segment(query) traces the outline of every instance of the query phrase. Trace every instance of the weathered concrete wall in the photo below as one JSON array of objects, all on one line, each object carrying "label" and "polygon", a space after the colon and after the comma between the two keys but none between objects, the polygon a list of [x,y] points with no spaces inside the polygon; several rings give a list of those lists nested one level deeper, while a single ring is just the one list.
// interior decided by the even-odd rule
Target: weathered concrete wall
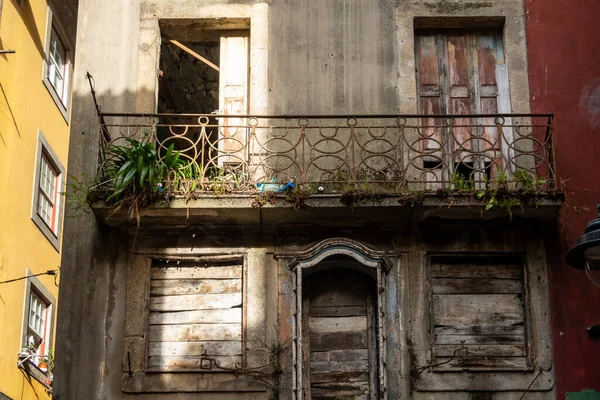
[{"label": "weathered concrete wall", "polygon": [[549,247],[548,266],[551,287],[553,339],[558,399],[565,399],[565,392],[574,392],[589,388],[600,389],[600,342],[591,340],[586,331],[587,327],[600,321],[597,308],[589,305],[600,304],[600,290],[587,279],[584,272],[573,269],[564,262],[565,253],[576,241],[583,232],[586,223],[597,216],[594,204],[600,200],[600,174],[589,172],[597,170],[597,150],[600,146],[600,57],[594,37],[598,37],[598,23],[600,12],[596,2],[590,0],[574,2],[555,0],[548,1],[526,0],[529,64],[532,110],[536,112],[555,112],[555,142],[557,173],[569,196],[562,210],[559,229],[548,233],[555,245]]},{"label": "weathered concrete wall", "polygon": [[[63,240],[59,302],[56,349],[56,366],[53,397],[63,399],[107,399],[119,397],[120,385],[121,361],[124,313],[119,305],[125,300],[125,269],[122,265],[127,259],[127,238],[123,239],[118,232],[111,233],[102,227],[91,214],[75,213],[71,207],[67,207]],[[84,180],[90,180],[95,174],[98,146],[98,123],[88,81],[85,75],[88,70],[95,78],[94,84],[100,104],[106,109],[135,111],[137,59],[137,42],[139,23],[139,5],[137,1],[99,1],[82,1],[79,6],[79,19],[77,38],[78,49],[73,82],[71,137],[68,169],[70,174]]]}]

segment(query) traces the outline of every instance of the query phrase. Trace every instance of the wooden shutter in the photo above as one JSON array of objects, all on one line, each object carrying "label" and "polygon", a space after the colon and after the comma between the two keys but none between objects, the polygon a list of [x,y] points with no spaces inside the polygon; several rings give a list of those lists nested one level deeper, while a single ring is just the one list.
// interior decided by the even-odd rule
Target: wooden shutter
[{"label": "wooden shutter", "polygon": [[[434,32],[418,32],[416,39],[417,75],[420,114],[494,114],[498,112],[498,86],[496,78],[496,66],[504,63],[501,35],[494,33],[466,33],[462,31],[438,31]],[[445,132],[438,127],[444,122],[431,118],[422,120],[424,126],[423,134],[434,139],[425,141],[424,150],[430,152],[437,149],[441,151],[443,145],[447,154],[452,154],[452,159],[443,161],[450,163],[449,168],[454,173],[457,164],[466,164],[481,171],[491,164],[501,163],[500,151],[501,145],[493,118],[456,118],[448,141],[444,139]],[[473,151],[486,155],[477,160],[471,155]],[[491,125],[478,131],[476,125]]]},{"label": "wooden shutter", "polygon": [[[223,36],[221,40],[220,55],[220,73],[219,114],[226,115],[246,115],[248,111],[248,36],[241,36],[229,37]],[[247,135],[246,122],[245,118],[224,118],[220,123],[219,152],[219,166],[230,164],[236,165],[245,162],[245,146]]]},{"label": "wooden shutter", "polygon": [[432,304],[433,345],[437,365],[446,362],[439,369],[458,368],[526,368],[527,364],[523,269],[518,260],[500,257],[491,258],[435,257],[431,261],[430,281]]},{"label": "wooden shutter", "polygon": [[[153,263],[151,270],[149,317],[148,369],[163,371],[190,370],[202,370],[210,366],[211,362],[206,360],[202,361],[203,356],[213,358],[221,367],[232,368],[242,360],[242,263],[181,262],[173,263]],[[212,369],[218,371],[213,364]]]}]

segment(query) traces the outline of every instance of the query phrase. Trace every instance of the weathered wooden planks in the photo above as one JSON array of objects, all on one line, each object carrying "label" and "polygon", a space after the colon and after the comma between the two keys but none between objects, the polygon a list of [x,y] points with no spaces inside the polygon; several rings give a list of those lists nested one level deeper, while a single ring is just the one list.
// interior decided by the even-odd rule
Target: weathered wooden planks
[{"label": "weathered wooden planks", "polygon": [[241,291],[242,279],[191,279],[187,280],[179,279],[173,279],[165,280],[153,279],[151,282],[151,296],[170,295],[203,294],[237,293]]},{"label": "weathered wooden planks", "polygon": [[485,278],[479,279],[467,279],[445,278],[432,278],[433,291],[438,294],[514,294],[523,293],[523,286],[521,280],[513,279],[489,279]]},{"label": "weathered wooden planks", "polygon": [[[510,357],[525,356],[525,349],[524,345],[465,345],[469,357],[486,356],[497,356]],[[435,352],[436,356],[442,357],[446,356],[449,357],[455,354],[459,356],[466,355],[464,350],[456,350],[461,348],[461,346],[453,345],[435,345]]]},{"label": "weathered wooden planks", "polygon": [[494,313],[499,314],[507,313],[510,314],[517,314],[523,311],[521,296],[509,294],[505,295],[450,295],[434,294],[434,314],[450,315]]},{"label": "weathered wooden planks", "polygon": [[367,334],[365,330],[361,332],[325,333],[310,333],[310,345],[311,351],[324,351],[333,350],[356,349],[367,349]]},{"label": "weathered wooden planks", "polygon": [[179,325],[205,323],[205,324],[234,323],[242,324],[242,308],[232,308],[230,309],[219,309],[201,310],[187,311],[165,312],[151,312],[149,318],[149,323],[152,325],[171,325],[175,324]]},{"label": "weathered wooden planks", "polygon": [[177,311],[198,310],[221,309],[236,307],[241,307],[242,303],[242,297],[241,293],[233,293],[229,294],[213,294],[191,295],[167,296],[150,297],[150,311]]},{"label": "weathered wooden planks", "polygon": [[156,356],[163,355],[167,356],[184,355],[238,355],[242,355],[242,345],[241,341],[214,341],[192,342],[175,342],[162,341],[158,342],[150,342],[148,346],[148,352],[150,356]]},{"label": "weathered wooden planks", "polygon": [[502,265],[470,264],[447,264],[437,263],[431,265],[431,276],[435,278],[481,278],[488,279],[492,278],[497,279],[522,279],[522,267],[518,265],[508,264]]},{"label": "weathered wooden planks", "polygon": [[309,322],[310,329],[312,333],[327,332],[348,332],[366,330],[367,328],[367,321],[366,314],[362,316],[342,317],[310,317]]},{"label": "weathered wooden planks", "polygon": [[[479,368],[524,368],[527,364],[523,271],[522,267],[512,262],[504,263],[495,258],[491,264],[469,262],[459,265],[454,258],[451,263],[442,261],[432,263],[431,268],[432,314],[433,329],[432,333],[436,364],[445,363],[439,367],[443,369],[460,367]],[[456,349],[461,349],[454,359],[450,360]]]},{"label": "weathered wooden planks", "polygon": [[[236,363],[241,363],[243,354],[242,333],[243,314],[242,303],[242,265],[212,265],[188,262],[184,262],[179,265],[168,266],[163,263],[151,268],[148,340],[148,370],[165,371],[181,371],[204,370],[212,364],[207,360],[201,365],[202,356],[214,358],[223,368],[234,368]],[[219,369],[212,365],[213,371]]]},{"label": "weathered wooden planks", "polygon": [[242,275],[242,268],[240,265],[228,266],[216,266],[212,267],[198,266],[181,266],[175,265],[171,267],[153,267],[151,277],[153,280],[158,279],[241,279]]},{"label": "weathered wooden planks", "polygon": [[320,307],[316,306],[311,307],[310,312],[311,316],[318,317],[329,317],[352,316],[357,316],[366,315],[366,306],[362,306],[324,306]]},{"label": "weathered wooden planks", "polygon": [[377,345],[370,343],[369,329],[376,329],[369,323],[367,297],[370,283],[373,284],[368,277],[354,271],[344,270],[333,270],[313,275],[305,281],[306,288],[304,292],[308,299],[304,303],[306,323],[305,342],[308,342],[309,354],[304,360],[305,366],[309,373],[305,378],[307,384],[306,389],[312,399],[371,399],[375,392],[376,379],[371,379],[370,366],[373,360],[369,360],[369,348]]},{"label": "weathered wooden planks", "polygon": [[435,326],[471,325],[490,326],[500,325],[501,326],[510,326],[524,324],[525,318],[523,313],[491,313],[475,313],[469,314],[465,313],[461,314],[435,315]]},{"label": "weathered wooden planks", "polygon": [[359,361],[310,361],[310,367],[312,372],[347,372],[368,371],[369,366],[368,364],[368,360],[361,360]]},{"label": "weathered wooden planks", "polygon": [[349,350],[342,350],[322,351],[320,352],[316,351],[312,351],[310,355],[310,361],[350,361],[369,360],[369,354],[367,349],[351,349]]},{"label": "weathered wooden planks", "polygon": [[483,369],[491,368],[522,369],[527,368],[527,361],[526,357],[472,357],[451,359],[450,357],[436,357],[436,363],[443,363],[449,360],[449,362],[440,366],[439,369],[462,368],[485,368]]},{"label": "weathered wooden planks", "polygon": [[485,335],[500,335],[504,334],[513,335],[524,335],[525,330],[523,325],[509,325],[505,326],[499,325],[465,325],[455,324],[457,325],[445,326],[436,325],[434,329],[434,334],[444,334],[467,335],[474,335],[478,334]]},{"label": "weathered wooden planks", "polygon": [[178,341],[212,341],[216,340],[235,341],[241,340],[242,336],[241,331],[241,324],[196,324],[192,325],[151,325],[149,328],[149,342]]},{"label": "weathered wooden planks", "polygon": [[[148,368],[152,369],[167,370],[202,370],[201,365],[207,366],[210,364],[206,359],[204,364],[201,364],[201,357],[193,355],[195,356],[150,356],[148,359]],[[222,367],[229,368],[234,368],[236,363],[241,363],[241,354],[236,356],[209,356],[212,358]],[[213,364],[212,369],[216,368]]]},{"label": "weathered wooden planks", "polygon": [[486,335],[477,334],[473,335],[435,335],[435,343],[438,344],[524,344],[525,340],[524,335]]}]

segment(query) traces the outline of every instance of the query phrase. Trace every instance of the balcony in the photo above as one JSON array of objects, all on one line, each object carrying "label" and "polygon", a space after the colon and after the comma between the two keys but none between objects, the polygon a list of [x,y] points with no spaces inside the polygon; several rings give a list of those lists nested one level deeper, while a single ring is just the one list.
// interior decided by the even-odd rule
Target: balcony
[{"label": "balcony", "polygon": [[[344,208],[353,210],[353,218],[371,218],[376,209],[397,208],[420,210],[424,217],[439,214],[442,205],[449,204],[476,212],[453,212],[456,218],[490,218],[506,214],[512,218],[513,210],[535,217],[546,215],[554,215],[562,199],[556,180],[554,159],[552,114],[472,115],[244,116],[171,114],[123,114],[105,113],[100,115],[101,125],[98,177],[109,177],[115,168],[111,148],[130,145],[132,139],[153,144],[160,162],[177,150],[182,163],[177,171],[170,171],[154,191],[161,201],[142,211],[142,215],[149,224],[166,219],[177,224],[177,216],[205,221],[211,215],[218,221],[252,223],[260,213],[261,223],[272,217],[272,222],[296,220],[281,213],[291,208],[298,210]],[[98,201],[93,207],[98,215],[119,225],[128,219],[125,213],[110,213],[111,205]],[[339,220],[343,218],[330,210],[325,215]],[[298,222],[306,216],[299,212]]]}]

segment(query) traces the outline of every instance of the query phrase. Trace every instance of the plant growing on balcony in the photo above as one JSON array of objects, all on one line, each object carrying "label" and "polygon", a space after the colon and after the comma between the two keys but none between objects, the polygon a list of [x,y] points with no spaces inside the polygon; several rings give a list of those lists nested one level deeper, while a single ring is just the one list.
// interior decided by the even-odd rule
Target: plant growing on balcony
[{"label": "plant growing on balcony", "polygon": [[180,157],[180,152],[174,150],[174,143],[169,146],[165,155],[161,160],[154,144],[149,141],[148,134],[141,140],[126,138],[127,145],[110,144],[106,152],[108,163],[105,182],[109,184],[111,193],[105,200],[109,202],[113,201],[117,202],[124,200],[141,199],[140,194],[152,194],[158,192],[170,171],[177,171],[184,164]]}]

